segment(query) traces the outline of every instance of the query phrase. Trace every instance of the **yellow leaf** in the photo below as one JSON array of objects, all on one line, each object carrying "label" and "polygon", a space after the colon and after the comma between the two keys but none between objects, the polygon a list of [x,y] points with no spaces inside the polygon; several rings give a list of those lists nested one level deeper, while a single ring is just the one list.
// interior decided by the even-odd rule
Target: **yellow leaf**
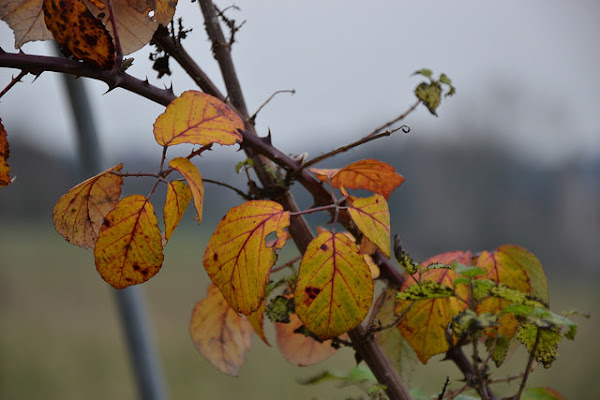
[{"label": "yellow leaf", "polygon": [[[260,306],[265,296],[265,286],[268,281],[270,268],[275,264],[277,258],[276,249],[282,248],[287,239],[286,229],[289,225],[289,212],[285,211],[279,203],[265,200],[247,201],[239,206],[231,209],[218,225],[215,232],[211,238],[204,254],[204,266],[213,283],[217,285],[232,308],[243,314],[248,315],[257,310]],[[274,232],[277,239],[272,245],[267,245],[267,237]]]},{"label": "yellow leaf", "polygon": [[[178,0],[113,0],[113,5],[119,38],[123,54],[129,54],[140,49],[150,42],[159,25],[167,26],[173,17]],[[101,19],[114,39],[114,31],[110,19],[110,14],[108,9],[106,0],[84,0],[91,12],[96,16],[101,16]]]},{"label": "yellow leaf", "polygon": [[0,187],[6,186],[11,183],[10,172],[10,168],[8,164],[7,160],[10,154],[9,149],[9,145],[7,139],[7,133],[3,125],[0,117]]},{"label": "yellow leaf", "polygon": [[191,90],[185,92],[169,104],[164,112],[156,120],[154,126],[154,133],[157,143],[163,146],[169,146],[182,143],[205,145],[215,143],[223,145],[232,145],[242,141],[241,134],[236,130],[244,128],[244,124],[240,117],[225,104],[216,98],[207,94],[197,91]]},{"label": "yellow leaf", "polygon": [[162,244],[158,223],[152,204],[143,195],[132,195],[122,199],[106,217],[105,221],[100,230],[94,251],[96,267],[103,279],[114,287],[120,289],[144,282],[156,274],[160,269],[163,261]]},{"label": "yellow leaf", "polygon": [[194,205],[196,209],[198,222],[201,223],[202,219],[203,201],[204,188],[201,175],[198,169],[188,158],[179,157],[170,161],[169,165],[180,173],[186,180],[189,185],[193,197]]},{"label": "yellow leaf", "polygon": [[350,164],[338,170],[328,169],[309,169],[315,174],[317,178],[323,181],[330,179],[333,186],[338,188],[342,187],[354,189],[365,189],[383,195],[387,200],[390,196],[392,191],[405,181],[403,177],[395,172],[394,168],[388,164],[374,159],[365,159]]},{"label": "yellow leaf", "polygon": [[296,314],[290,314],[290,323],[282,323],[276,322],[275,325],[278,348],[288,362],[298,366],[307,366],[315,364],[325,360],[334,354],[336,350],[331,344],[331,340],[327,340],[320,342],[309,336],[306,336],[301,333],[294,333],[302,324]]},{"label": "yellow leaf", "polygon": [[348,207],[348,211],[353,221],[361,232],[389,258],[391,254],[390,235],[390,215],[387,201],[382,195],[376,194],[367,198],[349,198]]},{"label": "yellow leaf", "polygon": [[174,181],[168,183],[165,205],[164,206],[163,212],[165,227],[165,240],[169,240],[173,232],[181,220],[185,212],[192,197],[192,193],[188,185],[180,181]]},{"label": "yellow leaf", "polygon": [[259,337],[266,345],[271,346],[266,338],[264,331],[264,318],[266,307],[266,300],[263,300],[259,308],[254,312],[248,315],[248,320],[255,332]]},{"label": "yellow leaf", "polygon": [[[512,245],[505,245],[492,252],[483,251],[476,261],[476,265],[488,271],[488,275],[480,278],[489,279],[493,281],[531,295],[535,298],[547,304],[549,300],[548,295],[547,280],[540,262],[533,254],[521,247]],[[511,303],[506,300],[492,297],[482,301],[477,308],[478,314],[487,312],[495,314]],[[514,336],[519,323],[512,314],[505,314],[500,318],[498,332],[503,335],[510,338]]]},{"label": "yellow leaf", "polygon": [[354,328],[365,318],[372,302],[373,286],[370,269],[357,246],[352,240],[342,233],[323,232],[308,245],[299,269],[298,279],[295,291],[295,310],[298,316],[307,328],[321,339],[329,339],[340,335]]},{"label": "yellow leaf", "polygon": [[61,50],[67,56],[72,56],[79,60],[87,62],[106,70],[114,67],[115,50],[111,36],[103,23],[90,12],[83,0],[44,0],[43,9],[46,26],[51,31]]},{"label": "yellow leaf", "polygon": [[[446,337],[446,330],[453,317],[457,315],[466,308],[465,304],[454,297],[414,301],[411,307],[412,300],[398,300],[395,307],[395,314],[400,314],[410,307],[404,318],[398,326],[404,338],[413,349],[422,363],[426,363],[431,356],[448,351],[449,347]],[[439,263],[449,265],[454,261],[467,265],[471,263],[471,252],[456,252],[441,254],[430,258],[421,264],[425,267],[432,263]],[[423,273],[422,281],[435,281],[452,287],[456,274],[452,269],[432,269]],[[467,294],[466,288],[459,286],[456,290],[463,299]],[[416,283],[411,279],[407,279],[401,289],[402,290]]]},{"label": "yellow leaf", "polygon": [[40,40],[49,40],[53,38],[52,34],[46,27],[42,10],[43,0],[15,0],[11,1],[0,1],[0,19],[7,23],[13,31],[15,39],[15,48],[19,48],[26,42]]},{"label": "yellow leaf", "polygon": [[195,346],[200,353],[217,368],[228,375],[237,376],[240,369],[244,362],[245,353],[250,349],[252,329],[246,317],[238,315],[227,303],[216,286],[209,285],[207,297],[196,304],[190,324],[190,333]]},{"label": "yellow leaf", "polygon": [[123,165],[119,164],[75,186],[59,199],[53,209],[53,220],[55,228],[69,243],[85,248],[93,247],[97,239],[99,231],[108,213],[113,210],[120,197],[123,178],[110,172],[115,171],[120,171]]}]

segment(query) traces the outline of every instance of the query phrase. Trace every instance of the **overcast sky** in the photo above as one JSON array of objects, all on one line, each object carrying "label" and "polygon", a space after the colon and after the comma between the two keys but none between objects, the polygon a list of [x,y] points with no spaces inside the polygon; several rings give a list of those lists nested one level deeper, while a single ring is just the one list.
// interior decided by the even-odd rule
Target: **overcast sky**
[{"label": "overcast sky", "polygon": [[[296,89],[296,95],[281,94],[261,112],[257,121],[259,131],[272,130],[275,144],[290,152],[302,152],[304,147],[327,149],[343,136],[352,140],[401,113],[415,101],[412,91],[421,79],[410,74],[423,67],[446,73],[457,87],[457,95],[444,101],[436,119],[422,107],[406,121],[412,127],[411,140],[428,140],[443,143],[457,143],[468,139],[465,132],[476,130],[479,139],[492,136],[494,145],[503,144],[526,157],[547,163],[573,158],[596,159],[600,157],[600,51],[597,42],[600,37],[600,3],[595,0],[568,2],[555,0],[505,1],[460,0],[448,1],[263,0],[235,2],[242,11],[230,10],[229,17],[247,21],[237,36],[233,54],[251,113],[275,90]],[[63,90],[58,75],[47,72],[31,85],[31,75],[0,100],[0,115],[11,139],[11,132],[19,132],[51,151],[72,154],[74,149],[69,111],[62,102]],[[104,153],[109,155],[126,151],[159,151],[152,137],[152,122],[162,111],[162,107],[119,89],[100,97],[106,89],[106,84],[87,81],[102,135],[101,142]],[[196,28],[184,45],[221,87],[217,66],[211,58],[197,3],[181,0],[177,14],[184,17],[184,24]],[[133,54],[135,64],[127,71],[161,85],[147,60],[149,51],[147,47]],[[176,94],[196,87],[174,67],[175,75],[162,81],[168,85],[172,81]],[[0,46],[7,51],[14,49],[14,39],[6,24],[0,22]],[[49,53],[49,47],[41,42],[24,45],[26,53]],[[4,87],[18,71],[1,69],[0,86]],[[389,144],[401,146],[402,142],[396,137]],[[219,1],[221,8],[232,3]]]}]

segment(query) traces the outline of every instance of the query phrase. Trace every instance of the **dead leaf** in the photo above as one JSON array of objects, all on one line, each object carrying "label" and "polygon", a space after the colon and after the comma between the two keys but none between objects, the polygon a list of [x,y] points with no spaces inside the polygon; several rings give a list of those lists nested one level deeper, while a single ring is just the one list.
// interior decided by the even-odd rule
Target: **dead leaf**
[{"label": "dead leaf", "polygon": [[331,344],[331,340],[327,340],[320,342],[309,336],[306,336],[300,333],[294,333],[302,324],[296,314],[290,314],[290,323],[275,323],[276,334],[278,347],[285,359],[292,364],[299,366],[309,366],[320,362],[332,356],[337,351]]},{"label": "dead leaf", "polygon": [[44,40],[49,40],[53,38],[52,33],[47,29],[42,9],[44,0],[14,0],[10,1],[0,1],[0,19],[7,23],[14,33],[15,41],[15,48],[20,48],[24,44],[31,41]]},{"label": "dead leaf", "polygon": [[11,183],[10,172],[10,168],[7,161],[10,155],[9,149],[9,145],[7,139],[7,133],[2,123],[2,119],[0,117],[0,187],[6,186]]}]

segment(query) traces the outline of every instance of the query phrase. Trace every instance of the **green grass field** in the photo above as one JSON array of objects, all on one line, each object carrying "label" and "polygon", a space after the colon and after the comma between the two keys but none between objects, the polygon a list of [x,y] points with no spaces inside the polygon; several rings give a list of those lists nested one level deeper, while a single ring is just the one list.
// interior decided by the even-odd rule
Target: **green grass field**
[{"label": "green grass field", "polygon": [[[45,226],[1,226],[0,235],[0,399],[136,399],[137,394],[115,306],[113,289],[101,279],[94,268],[92,252],[71,246],[53,231],[49,220]],[[200,263],[207,237],[198,227],[175,233],[165,252],[165,264],[157,276],[143,286],[172,399],[236,399],[241,396],[251,399],[337,399],[367,397],[359,390],[348,388],[340,390],[330,383],[313,386],[300,386],[296,379],[308,377],[328,368],[346,372],[354,365],[351,351],[342,351],[324,364],[316,367],[301,368],[288,364],[274,347],[266,347],[257,337],[238,378],[228,377],[215,369],[195,351],[188,334],[188,325],[193,305],[205,295],[207,278]],[[600,295],[596,281],[564,275],[550,277],[552,307],[557,311],[573,307],[593,313],[591,320],[581,320],[578,338],[574,343],[566,342],[560,347],[560,357],[549,371],[540,367],[533,373],[532,384],[553,386],[570,399],[595,399],[596,368],[600,366],[600,347],[595,337],[600,324],[597,317],[600,309]],[[457,376],[455,367],[451,363],[432,361],[427,366],[418,368],[414,375],[414,382],[432,393],[441,388],[446,375]],[[523,354],[514,354],[512,363],[522,370],[524,366]],[[270,329],[267,333],[274,346],[275,340]],[[512,371],[506,369],[502,373],[508,376]]]}]

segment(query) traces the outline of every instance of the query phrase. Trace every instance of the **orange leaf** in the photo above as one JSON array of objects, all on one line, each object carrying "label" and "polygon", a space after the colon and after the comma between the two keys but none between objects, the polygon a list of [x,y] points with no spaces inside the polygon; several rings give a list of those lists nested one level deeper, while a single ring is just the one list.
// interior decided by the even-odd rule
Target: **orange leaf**
[{"label": "orange leaf", "polygon": [[325,360],[335,353],[336,349],[331,346],[331,340],[319,342],[311,337],[298,333],[293,332],[303,324],[295,314],[289,314],[290,319],[290,323],[282,323],[276,322],[275,325],[277,341],[279,349],[287,361],[298,366],[307,366],[315,364]]},{"label": "orange leaf", "polygon": [[242,141],[242,136],[236,131],[244,128],[244,124],[237,114],[221,101],[214,97],[198,91],[191,90],[185,92],[169,104],[164,112],[157,119],[154,124],[154,133],[157,143],[163,146],[169,146],[182,143],[205,145],[215,143],[223,145],[232,145]]},{"label": "orange leaf", "polygon": [[46,27],[42,10],[43,0],[15,0],[11,1],[0,1],[0,19],[6,22],[13,31],[15,39],[15,47],[19,48],[26,42],[40,40],[49,40],[53,38],[52,34]]},{"label": "orange leaf", "polygon": [[360,231],[389,258],[391,254],[390,235],[390,215],[387,201],[382,195],[376,194],[367,198],[349,198],[348,207],[348,211],[352,219]]},{"label": "orange leaf", "polygon": [[[217,285],[232,308],[247,316],[259,308],[265,296],[265,286],[268,281],[270,268],[276,263],[277,256],[275,250],[282,248],[288,238],[285,230],[289,225],[289,212],[285,211],[279,203],[265,200],[247,201],[239,206],[231,209],[218,225],[215,232],[211,238],[204,254],[204,266],[213,283]],[[278,239],[271,245],[267,246],[267,236],[274,232]]]},{"label": "orange leaf", "polygon": [[369,268],[356,244],[344,234],[340,233],[323,232],[308,245],[299,269],[299,274],[294,296],[295,300],[295,310],[298,316],[307,328],[321,339],[330,339],[350,330],[357,326],[365,317],[370,307],[373,294],[373,284]]},{"label": "orange leaf", "polygon": [[55,228],[69,243],[85,248],[93,247],[97,239],[99,231],[108,213],[113,210],[120,197],[123,178],[110,172],[115,171],[120,171],[123,165],[119,164],[75,186],[59,199],[53,209],[53,220]]},{"label": "orange leaf", "polygon": [[115,50],[111,36],[103,23],[90,12],[83,0],[44,0],[43,9],[46,26],[52,33],[64,54],[94,65],[106,70],[113,68],[115,57]]},{"label": "orange leaf", "polygon": [[[476,265],[488,271],[488,275],[480,278],[492,280],[497,283],[501,283],[512,288],[531,295],[535,298],[547,304],[549,300],[547,284],[547,280],[541,264],[535,256],[524,248],[512,245],[505,245],[492,252],[483,251],[476,261]],[[481,302],[477,309],[478,313],[490,312],[495,314],[511,303],[507,301],[492,297]],[[511,338],[515,333],[519,322],[510,314],[504,314],[500,320],[499,333]]]},{"label": "orange leaf", "polygon": [[333,186],[338,188],[342,187],[354,189],[365,189],[383,195],[387,200],[390,196],[392,191],[405,181],[403,177],[395,172],[394,168],[388,164],[374,159],[365,159],[350,164],[338,170],[322,169],[311,169],[311,172],[315,173],[317,178],[323,181],[327,181],[329,177]]},{"label": "orange leaf", "polygon": [[11,183],[10,172],[10,168],[8,164],[7,160],[10,154],[9,149],[9,145],[7,139],[7,133],[3,125],[0,117],[0,187],[6,186]]},{"label": "orange leaf", "polygon": [[[113,5],[119,38],[123,54],[128,54],[138,50],[148,44],[160,24],[166,27],[173,17],[178,0],[113,0]],[[97,16],[101,15],[103,22],[114,38],[114,35],[106,0],[84,0],[92,13]]]},{"label": "orange leaf", "polygon": [[200,353],[217,368],[228,375],[237,376],[240,369],[244,362],[245,353],[250,349],[252,329],[246,317],[238,315],[227,303],[216,286],[209,285],[207,297],[196,304],[192,316],[190,324],[190,333],[195,346]]},{"label": "orange leaf", "polygon": [[163,261],[162,244],[158,223],[152,204],[143,195],[132,195],[122,199],[108,215],[100,229],[94,252],[96,267],[103,279],[116,288],[120,289],[144,282],[156,274],[160,269]]},{"label": "orange leaf", "polygon": [[185,212],[192,197],[192,193],[188,185],[180,181],[173,181],[168,183],[165,205],[164,206],[163,212],[165,227],[165,240],[169,240],[173,232],[181,220]]},{"label": "orange leaf", "polygon": [[[464,303],[455,298],[440,298],[414,301],[404,318],[398,326],[403,336],[413,349],[422,363],[426,363],[431,356],[445,352],[450,348],[446,339],[446,328],[453,318],[467,307]],[[471,252],[456,252],[441,253],[425,261],[421,265],[426,266],[432,263],[440,263],[450,265],[454,261],[467,265],[471,264]],[[422,274],[422,281],[436,281],[451,287],[457,274],[451,269],[433,269]],[[395,311],[397,315],[403,312],[412,302],[407,300],[399,300],[396,304]],[[460,286],[456,289],[463,298],[467,295],[466,288]],[[414,284],[414,280],[407,279],[401,289],[402,290]]]},{"label": "orange leaf", "polygon": [[198,169],[188,158],[179,157],[170,161],[169,165],[180,173],[185,178],[189,185],[193,197],[194,203],[197,213],[198,222],[201,223],[202,219],[203,201],[204,188],[201,175]]}]

